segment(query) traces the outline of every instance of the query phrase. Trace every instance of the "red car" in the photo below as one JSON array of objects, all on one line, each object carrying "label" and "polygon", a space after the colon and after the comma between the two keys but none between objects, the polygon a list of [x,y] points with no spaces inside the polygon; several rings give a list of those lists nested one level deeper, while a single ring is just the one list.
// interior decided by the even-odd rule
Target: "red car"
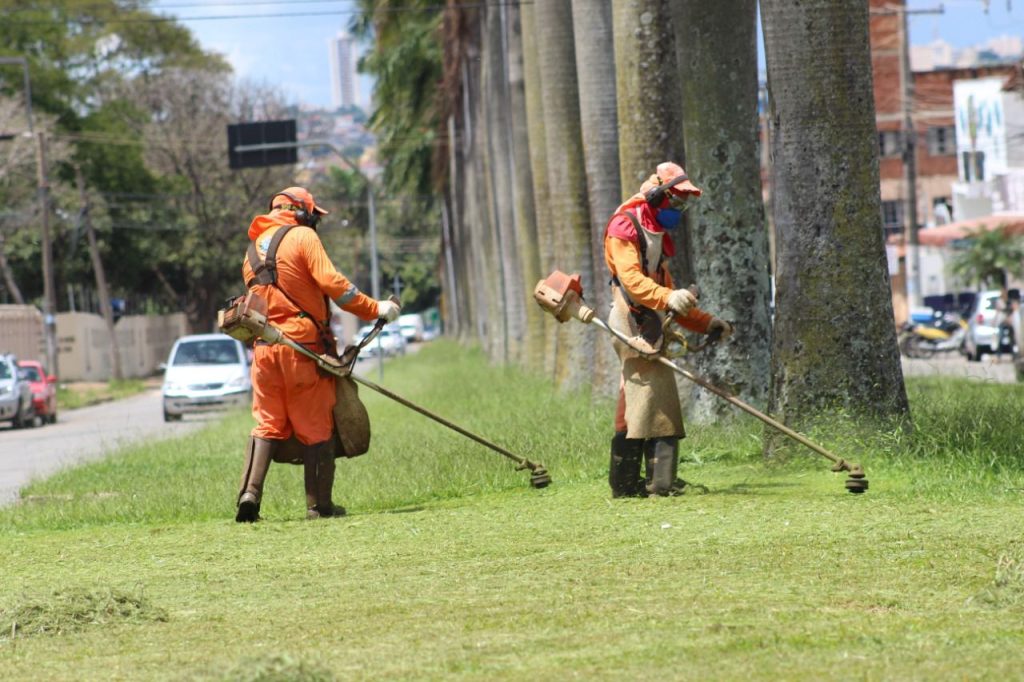
[{"label": "red car", "polygon": [[32,397],[35,413],[47,423],[55,423],[57,419],[57,377],[53,375],[47,375],[41,363],[36,361],[28,360],[18,362],[18,366],[24,369],[31,388]]}]

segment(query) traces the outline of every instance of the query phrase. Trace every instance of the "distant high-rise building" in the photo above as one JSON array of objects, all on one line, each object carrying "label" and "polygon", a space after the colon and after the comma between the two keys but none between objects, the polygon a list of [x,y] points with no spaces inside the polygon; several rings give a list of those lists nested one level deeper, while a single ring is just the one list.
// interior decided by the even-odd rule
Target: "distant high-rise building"
[{"label": "distant high-rise building", "polygon": [[335,108],[358,106],[356,95],[356,68],[353,40],[348,34],[343,31],[329,41],[329,55],[331,72],[332,102]]}]

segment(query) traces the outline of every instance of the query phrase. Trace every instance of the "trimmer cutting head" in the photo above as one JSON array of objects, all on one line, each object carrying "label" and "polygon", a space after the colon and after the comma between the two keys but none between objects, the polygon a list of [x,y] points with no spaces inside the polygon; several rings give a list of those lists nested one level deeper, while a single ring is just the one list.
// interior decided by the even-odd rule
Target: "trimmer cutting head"
[{"label": "trimmer cutting head", "polygon": [[865,477],[864,471],[862,471],[855,473],[851,473],[845,482],[845,486],[848,492],[855,494],[861,494],[867,491],[869,486],[869,482]]},{"label": "trimmer cutting head", "polygon": [[835,472],[845,471],[849,472],[849,476],[845,482],[845,487],[847,491],[853,494],[861,494],[867,491],[869,487],[869,483],[865,476],[865,472],[860,464],[850,463],[841,458],[831,469]]},{"label": "trimmer cutting head", "polygon": [[530,481],[530,485],[535,488],[539,489],[547,487],[552,481],[550,476],[543,466],[538,466],[532,470]]}]

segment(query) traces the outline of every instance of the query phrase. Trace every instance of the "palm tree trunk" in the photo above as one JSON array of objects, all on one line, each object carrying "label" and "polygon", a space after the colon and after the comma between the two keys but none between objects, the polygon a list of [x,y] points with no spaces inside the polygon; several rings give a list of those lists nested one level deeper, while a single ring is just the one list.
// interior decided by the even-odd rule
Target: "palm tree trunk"
[{"label": "palm tree trunk", "polygon": [[[744,401],[763,408],[767,402],[770,372],[770,282],[768,241],[761,190],[758,138],[756,16],[757,0],[722,0],[711,4],[685,0],[673,5],[681,78],[683,85],[682,110],[688,174],[706,192],[689,210],[692,234],[694,278],[701,288],[702,306],[737,325],[740,332],[728,343],[693,358],[700,373],[719,385],[728,386]],[[691,418],[701,422],[733,412],[728,404],[700,388],[692,392],[688,407]]]},{"label": "palm tree trunk", "polygon": [[[684,164],[683,130],[680,112],[681,91],[679,70],[676,61],[676,39],[670,12],[671,0],[612,0],[615,44],[616,82],[618,103],[619,153],[623,194],[628,195],[635,193],[643,181],[654,172],[657,165],[665,160]],[[682,224],[672,236],[677,248],[675,257],[667,261],[675,282],[683,286],[692,281],[687,226]]]},{"label": "palm tree trunk", "polygon": [[508,77],[505,59],[507,38],[504,31],[503,18],[504,5],[487,7],[485,13],[482,68],[484,72],[485,93],[484,104],[487,129],[488,190],[491,197],[495,246],[500,288],[498,300],[503,320],[503,362],[521,364],[525,317],[525,302],[515,238],[515,207],[513,202],[511,156],[511,128]]},{"label": "palm tree trunk", "polygon": [[[554,244],[558,254],[557,268],[569,272],[578,272],[584,282],[593,283],[594,277],[591,256],[590,224],[584,156],[583,152],[572,18],[571,0],[547,0],[535,6],[547,148],[548,180],[551,193],[551,221],[555,225]],[[562,324],[558,331],[556,378],[560,386],[570,389],[580,388],[591,381],[595,341],[593,334],[583,325]]]},{"label": "palm tree trunk", "polygon": [[770,409],[791,424],[805,423],[838,410],[890,420],[906,417],[908,408],[897,345],[880,213],[878,146],[874,112],[867,4],[835,0],[763,0],[761,4],[768,72],[772,129],[772,184],[777,256],[775,333],[773,343]]},{"label": "palm tree trunk", "polygon": [[486,144],[486,123],[484,119],[482,101],[484,94],[481,87],[479,68],[480,54],[479,49],[470,52],[468,75],[471,112],[475,132],[471,137],[471,154],[465,176],[470,213],[470,230],[473,236],[471,246],[474,265],[474,288],[477,293],[477,335],[492,361],[501,360],[503,353],[503,311],[499,310],[500,278],[497,268],[499,262],[495,255],[495,250],[491,205],[489,201],[485,150]]},{"label": "palm tree trunk", "polygon": [[544,366],[544,318],[549,317],[531,300],[527,300],[538,280],[545,276],[541,271],[536,212],[530,156],[530,134],[527,116],[522,24],[523,19],[519,5],[510,5],[505,8],[507,12],[506,23],[508,33],[507,52],[509,91],[509,107],[511,122],[511,162],[513,169],[512,185],[515,211],[515,243],[518,251],[525,310],[523,365],[533,371],[542,371]]},{"label": "palm tree trunk", "polygon": [[[573,0],[573,18],[581,124],[590,212],[590,255],[594,276],[593,281],[584,283],[588,299],[602,317],[606,318],[611,305],[610,289],[607,284],[608,273],[604,258],[603,234],[608,220],[621,201],[622,193],[620,176],[617,101],[615,94],[615,64],[613,44],[611,0]],[[617,389],[619,378],[619,362],[611,344],[603,339],[596,341],[593,392],[595,396],[607,396]]]},{"label": "palm tree trunk", "polygon": [[[529,157],[534,199],[540,278],[546,277],[554,268],[554,236],[548,179],[548,162],[544,105],[537,39],[537,22],[535,6],[531,4],[522,4],[520,8],[522,20],[522,44],[526,117],[529,140]],[[555,377],[558,323],[551,315],[542,314],[543,341],[542,345],[543,369],[546,376]]]}]

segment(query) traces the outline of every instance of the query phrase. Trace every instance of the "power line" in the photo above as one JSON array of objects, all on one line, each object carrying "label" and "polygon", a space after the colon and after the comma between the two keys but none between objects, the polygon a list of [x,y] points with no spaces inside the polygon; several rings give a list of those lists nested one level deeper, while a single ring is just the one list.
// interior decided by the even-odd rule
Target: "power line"
[{"label": "power line", "polygon": [[[158,16],[118,18],[113,16],[106,18],[79,18],[77,23],[110,25],[123,24],[147,24],[218,20],[269,19],[309,17],[340,16],[363,14],[363,10],[342,10],[314,11],[256,14],[234,14],[199,16]],[[389,7],[374,9],[373,13],[389,14],[406,13],[427,13],[443,11],[508,6],[521,6],[534,3],[535,0],[502,0],[495,2],[482,2],[462,4],[452,7],[445,5],[432,5],[420,7]],[[7,20],[8,25],[51,25],[68,23],[68,21],[46,18],[48,19],[15,19]],[[9,17],[14,11],[4,12],[4,17]],[[259,3],[244,3],[248,5]],[[158,10],[163,8],[152,8]]]}]

